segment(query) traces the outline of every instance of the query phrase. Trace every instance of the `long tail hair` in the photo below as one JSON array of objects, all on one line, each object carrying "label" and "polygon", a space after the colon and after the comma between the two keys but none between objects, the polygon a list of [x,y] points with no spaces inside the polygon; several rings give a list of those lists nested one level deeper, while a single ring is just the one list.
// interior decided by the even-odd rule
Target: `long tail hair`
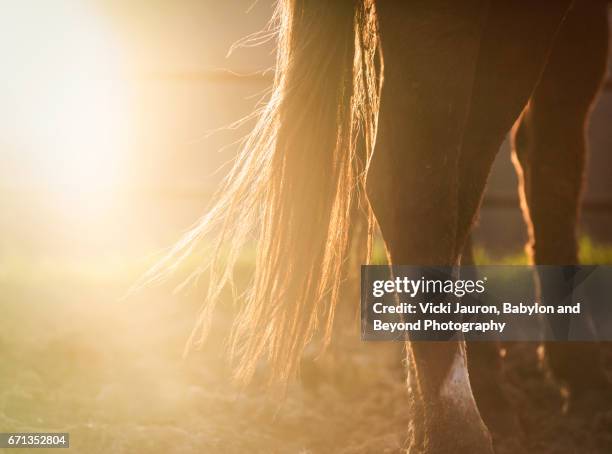
[{"label": "long tail hair", "polygon": [[237,377],[249,380],[260,358],[269,360],[273,377],[285,382],[297,373],[300,355],[318,328],[322,328],[325,345],[329,340],[343,269],[349,246],[351,220],[357,210],[368,218],[370,246],[373,218],[369,206],[363,203],[365,177],[375,138],[382,73],[382,65],[373,0],[279,0],[274,18],[277,43],[277,64],[272,94],[216,198],[212,208],[163,261],[150,271],[148,278],[154,278],[175,268],[193,254],[202,254],[197,274],[206,271],[211,275],[208,293],[189,344],[197,344],[204,340],[210,324],[211,313],[222,289],[231,283],[234,266],[244,246],[254,240],[256,247],[256,265],[250,289],[240,297],[244,300],[230,340],[232,358],[238,362]]}]

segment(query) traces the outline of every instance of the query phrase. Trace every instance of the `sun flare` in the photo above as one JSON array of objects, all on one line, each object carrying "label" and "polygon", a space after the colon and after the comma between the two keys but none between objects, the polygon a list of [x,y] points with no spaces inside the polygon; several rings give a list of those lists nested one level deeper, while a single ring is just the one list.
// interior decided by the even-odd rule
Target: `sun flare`
[{"label": "sun flare", "polygon": [[35,181],[47,191],[58,193],[73,200],[101,201],[115,190],[121,178],[120,171],[128,142],[129,106],[121,52],[110,27],[98,10],[90,2],[45,2],[7,2],[0,24],[0,47],[3,57],[3,94],[4,106],[0,112],[0,131],[5,142],[4,147],[20,155],[21,162],[26,163],[27,169],[21,169],[26,181]]}]

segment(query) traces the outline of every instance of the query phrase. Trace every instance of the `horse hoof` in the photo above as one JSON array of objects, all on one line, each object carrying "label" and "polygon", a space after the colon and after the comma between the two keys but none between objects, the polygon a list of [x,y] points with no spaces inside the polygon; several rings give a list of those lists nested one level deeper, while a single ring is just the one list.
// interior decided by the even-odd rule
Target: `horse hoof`
[{"label": "horse hoof", "polygon": [[456,405],[446,405],[428,406],[426,414],[415,415],[411,429],[411,439],[407,450],[407,454],[446,454],[450,453],[483,454],[494,454],[492,439],[488,430],[479,415],[462,406]]}]

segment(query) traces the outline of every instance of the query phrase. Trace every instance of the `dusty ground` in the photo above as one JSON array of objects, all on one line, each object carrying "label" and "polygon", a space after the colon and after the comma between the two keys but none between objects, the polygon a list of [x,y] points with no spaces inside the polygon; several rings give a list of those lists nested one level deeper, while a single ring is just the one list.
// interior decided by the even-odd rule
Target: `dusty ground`
[{"label": "dusty ground", "polygon": [[[71,451],[81,453],[360,453],[399,452],[405,441],[407,413],[400,348],[397,344],[364,344],[358,342],[318,361],[304,361],[304,381],[291,387],[282,405],[275,398],[275,393],[264,393],[256,384],[242,391],[230,383],[230,372],[224,357],[222,335],[227,329],[229,308],[216,319],[215,331],[206,349],[182,361],[181,352],[196,307],[194,294],[185,301],[170,297],[165,288],[148,291],[129,301],[118,301],[127,281],[113,281],[103,278],[74,280],[10,279],[6,275],[2,282],[2,311],[0,319],[0,431],[60,431],[71,432]],[[508,348],[504,389],[516,406],[526,439],[520,449],[512,435],[499,440],[498,449],[500,453],[612,453],[612,408],[602,399],[580,402],[569,409],[559,391],[536,365],[533,346],[517,345]],[[24,449],[6,452],[26,453]]]}]

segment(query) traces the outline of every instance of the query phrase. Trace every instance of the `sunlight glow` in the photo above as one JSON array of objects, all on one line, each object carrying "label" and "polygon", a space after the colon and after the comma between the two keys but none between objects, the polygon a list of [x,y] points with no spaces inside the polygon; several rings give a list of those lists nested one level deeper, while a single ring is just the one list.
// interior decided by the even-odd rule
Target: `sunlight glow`
[{"label": "sunlight glow", "polygon": [[4,104],[0,108],[0,130],[3,152],[17,153],[22,182],[35,182],[47,191],[60,194],[72,203],[80,200],[88,205],[100,203],[114,191],[120,180],[122,164],[129,141],[128,94],[120,49],[108,24],[92,2],[62,0],[45,2],[27,0],[23,1],[1,1],[3,14],[0,19],[0,48],[3,82],[0,92]]}]

